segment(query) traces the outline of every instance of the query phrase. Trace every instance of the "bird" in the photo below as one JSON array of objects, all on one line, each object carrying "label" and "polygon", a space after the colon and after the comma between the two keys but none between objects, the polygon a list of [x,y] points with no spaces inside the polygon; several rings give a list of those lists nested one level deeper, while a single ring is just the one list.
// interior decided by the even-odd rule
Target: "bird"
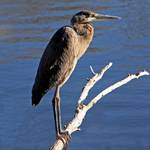
[{"label": "bird", "polygon": [[55,88],[54,96],[53,97],[52,102],[54,118],[56,134],[56,138],[60,138],[64,135],[67,135],[66,131],[62,128],[61,123],[60,97],[60,90],[69,78],[73,72],[80,58],[84,55],[88,48],[93,38],[94,32],[94,28],[92,24],[93,21],[100,20],[98,21],[105,20],[120,19],[120,17],[116,16],[100,14],[94,12],[89,10],[82,10],[72,16],[71,20],[69,25],[64,26],[57,30],[52,37],[45,50],[41,58],[37,71],[35,79],[32,90],[32,105],[38,105],[42,98],[47,92],[53,88]]}]

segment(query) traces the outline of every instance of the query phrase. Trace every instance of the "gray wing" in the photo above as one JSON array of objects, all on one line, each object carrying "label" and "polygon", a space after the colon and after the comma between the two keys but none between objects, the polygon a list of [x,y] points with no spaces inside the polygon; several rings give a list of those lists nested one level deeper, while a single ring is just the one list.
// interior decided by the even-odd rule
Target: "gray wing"
[{"label": "gray wing", "polygon": [[49,89],[59,84],[63,83],[69,72],[73,67],[73,65],[75,57],[75,47],[77,40],[76,34],[74,30],[70,27],[62,27],[56,32],[47,46],[42,56],[38,69],[35,80],[35,82],[32,89],[32,105],[37,105],[40,101],[43,96],[48,90]]}]

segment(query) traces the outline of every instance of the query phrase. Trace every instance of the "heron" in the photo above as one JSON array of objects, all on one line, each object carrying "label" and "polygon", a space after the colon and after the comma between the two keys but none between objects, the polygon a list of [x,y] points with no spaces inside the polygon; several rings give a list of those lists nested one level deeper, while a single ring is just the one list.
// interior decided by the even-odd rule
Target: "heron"
[{"label": "heron", "polygon": [[74,15],[71,19],[71,21],[70,25],[67,25],[62,27],[53,35],[44,52],[42,56],[40,61],[32,90],[32,105],[35,105],[40,104],[39,103],[42,98],[50,89],[55,88],[54,96],[53,97],[52,101],[53,111],[55,126],[56,134],[56,138],[60,138],[64,135],[66,135],[66,133],[61,124],[61,120],[60,99],[60,91],[61,87],[65,84],[74,70],[78,62],[82,55],[86,52],[88,47],[92,40],[93,39],[94,29],[91,22],[93,21],[100,20],[105,20],[120,19],[120,17],[116,16],[99,14],[92,11],[86,10],[82,10]]}]

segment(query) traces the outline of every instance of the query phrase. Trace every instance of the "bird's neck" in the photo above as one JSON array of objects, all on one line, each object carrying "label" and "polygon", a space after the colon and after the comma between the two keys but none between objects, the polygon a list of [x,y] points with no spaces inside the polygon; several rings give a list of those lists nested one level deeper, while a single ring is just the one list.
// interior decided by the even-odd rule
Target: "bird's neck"
[{"label": "bird's neck", "polygon": [[85,23],[83,24],[74,24],[73,27],[77,34],[82,37],[85,38],[89,39],[88,38],[90,39],[92,37],[93,37],[94,30],[91,24],[89,23]]},{"label": "bird's neck", "polygon": [[79,46],[78,46],[79,48],[77,56],[80,58],[86,51],[89,46],[89,45],[91,42],[93,37],[94,31],[94,29],[90,23],[85,23],[87,24],[75,24],[73,25],[73,29],[74,29],[78,36]]}]

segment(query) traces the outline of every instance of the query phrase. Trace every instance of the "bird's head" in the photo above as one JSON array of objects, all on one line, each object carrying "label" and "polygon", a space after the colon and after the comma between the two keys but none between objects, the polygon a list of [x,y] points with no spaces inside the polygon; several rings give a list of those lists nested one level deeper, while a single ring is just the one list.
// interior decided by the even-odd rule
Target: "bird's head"
[{"label": "bird's head", "polygon": [[116,16],[106,15],[94,13],[94,12],[86,10],[82,10],[84,11],[81,11],[76,14],[72,17],[71,22],[72,25],[77,24],[83,24],[98,20],[100,21],[103,20],[108,20],[117,19],[121,19],[120,17]]}]

